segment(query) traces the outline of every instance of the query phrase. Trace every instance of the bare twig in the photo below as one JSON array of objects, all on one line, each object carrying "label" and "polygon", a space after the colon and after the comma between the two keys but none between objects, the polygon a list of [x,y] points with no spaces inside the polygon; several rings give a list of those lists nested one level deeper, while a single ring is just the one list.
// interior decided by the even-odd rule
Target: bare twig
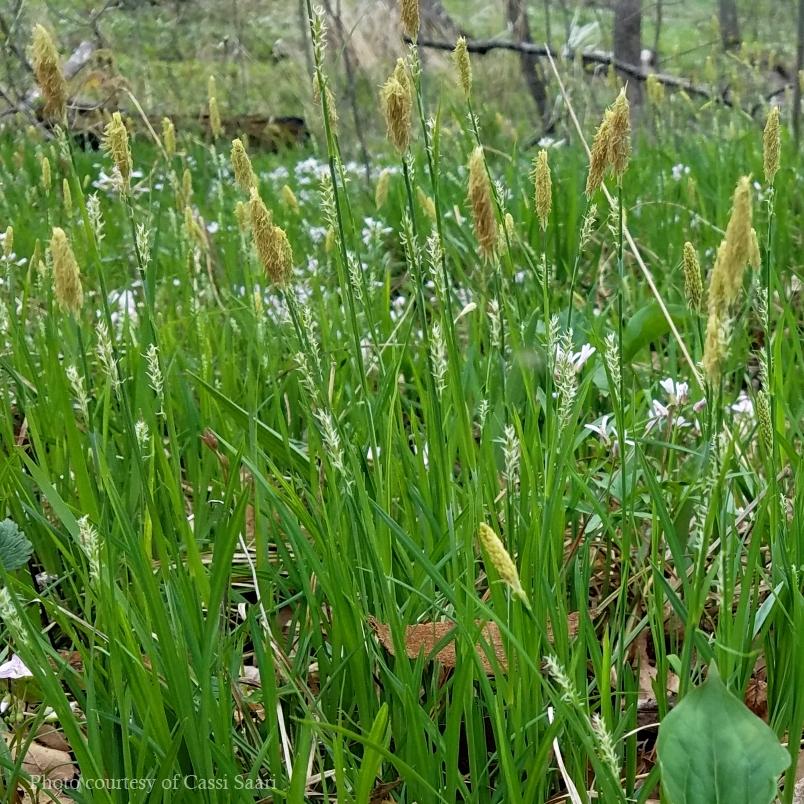
[{"label": "bare twig", "polygon": [[[685,92],[690,95],[701,97],[717,102],[729,107],[733,106],[732,101],[723,93],[718,93],[698,85],[687,79],[664,73],[646,72],[641,66],[630,64],[620,60],[605,52],[594,50],[576,52],[569,51],[563,55],[568,59],[580,58],[584,64],[607,66],[612,65],[620,72],[639,81],[645,81],[650,75],[662,84]],[[545,44],[499,40],[475,40],[467,42],[467,47],[470,52],[482,55],[499,49],[545,57],[552,59],[559,57],[559,53]],[[454,43],[441,41],[420,39],[418,44],[422,47],[441,50],[454,50]]]}]

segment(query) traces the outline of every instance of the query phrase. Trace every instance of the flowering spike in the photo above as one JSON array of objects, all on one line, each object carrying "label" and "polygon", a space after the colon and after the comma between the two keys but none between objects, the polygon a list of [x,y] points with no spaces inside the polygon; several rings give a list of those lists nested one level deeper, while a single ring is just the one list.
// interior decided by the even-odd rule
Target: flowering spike
[{"label": "flowering spike", "polygon": [[486,523],[481,523],[478,532],[478,538],[482,547],[500,578],[504,582],[510,587],[514,596],[518,598],[528,607],[530,606],[528,598],[521,584],[516,566],[501,540],[493,530]]}]

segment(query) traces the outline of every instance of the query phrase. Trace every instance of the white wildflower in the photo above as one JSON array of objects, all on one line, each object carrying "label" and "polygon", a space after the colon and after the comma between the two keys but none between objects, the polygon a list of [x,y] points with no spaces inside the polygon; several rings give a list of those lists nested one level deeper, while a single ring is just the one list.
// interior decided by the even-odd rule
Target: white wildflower
[{"label": "white wildflower", "polygon": [[679,382],[669,377],[662,380],[659,384],[667,396],[671,406],[680,406],[686,404],[689,396],[689,384],[686,382]]}]

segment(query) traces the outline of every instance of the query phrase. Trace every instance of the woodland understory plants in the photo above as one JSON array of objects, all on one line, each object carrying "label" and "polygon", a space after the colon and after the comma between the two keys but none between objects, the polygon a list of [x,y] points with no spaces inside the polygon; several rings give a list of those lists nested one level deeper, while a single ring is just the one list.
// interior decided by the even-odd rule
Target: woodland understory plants
[{"label": "woodland understory plants", "polygon": [[[490,111],[474,108],[471,60],[464,39],[454,50],[455,92],[438,104],[418,47],[418,3],[404,0],[401,15],[406,40],[377,93],[390,144],[367,186],[343,157],[336,97],[329,82],[325,16],[307,0],[322,144],[321,160],[250,153],[245,137],[222,143],[216,82],[208,83],[212,141],[203,143],[165,122],[134,135],[120,112],[107,121],[102,156],[77,152],[69,132],[57,49],[45,28],[35,29],[32,56],[53,138],[30,134],[0,143],[0,174],[27,177],[2,186],[3,250],[0,295],[0,438],[3,444],[0,603],[9,689],[3,704],[2,779],[6,796],[61,786],[77,802],[313,800],[426,802],[669,801],[792,802],[804,715],[801,450],[800,215],[795,189],[801,177],[777,107],[769,110],[764,131],[712,109],[723,141],[693,146],[658,130],[661,148],[644,148],[624,87],[616,93],[584,153],[582,141],[529,153],[483,137]],[[692,165],[684,186],[673,175],[681,157]],[[122,779],[145,779],[148,789],[114,787]]]}]

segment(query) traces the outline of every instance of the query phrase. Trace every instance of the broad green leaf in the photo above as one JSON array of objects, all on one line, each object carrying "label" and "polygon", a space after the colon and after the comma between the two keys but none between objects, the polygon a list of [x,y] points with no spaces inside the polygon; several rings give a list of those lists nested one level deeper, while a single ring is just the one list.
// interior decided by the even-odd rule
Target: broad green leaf
[{"label": "broad green leaf", "polygon": [[[669,333],[669,324],[657,302],[650,302],[637,311],[635,315],[631,316],[626,325],[623,338],[623,359],[627,362],[632,360],[641,349]],[[684,306],[676,304],[669,304],[667,309],[677,327],[689,314]]]},{"label": "broad green leaf", "polygon": [[669,804],[771,804],[777,793],[777,777],[790,764],[790,757],[780,744],[774,732],[727,689],[713,668],[704,683],[690,692],[663,721],[659,729],[658,752],[663,787]]},{"label": "broad green leaf", "polygon": [[16,524],[11,519],[6,519],[0,523],[0,563],[7,572],[13,572],[26,564],[33,551],[33,546]]}]

